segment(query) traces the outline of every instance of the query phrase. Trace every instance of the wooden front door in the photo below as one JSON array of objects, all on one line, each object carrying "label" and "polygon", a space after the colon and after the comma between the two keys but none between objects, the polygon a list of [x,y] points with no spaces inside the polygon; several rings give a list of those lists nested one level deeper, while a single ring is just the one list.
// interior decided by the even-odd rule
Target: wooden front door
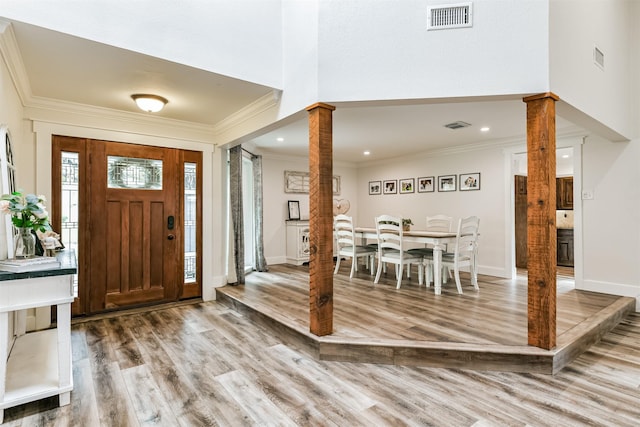
[{"label": "wooden front door", "polygon": [[[198,269],[187,282],[185,276],[184,205],[199,212],[201,200],[199,194],[192,203],[185,202],[185,164],[201,166],[201,154],[175,149],[56,136],[53,142],[53,194],[60,194],[61,185],[57,177],[64,176],[55,165],[63,163],[60,152],[78,152],[79,187],[77,201],[80,206],[77,250],[79,265],[78,299],[74,304],[74,315],[88,314],[146,304],[176,301],[181,298],[201,296],[201,243],[195,246]],[[60,207],[53,203],[54,229],[61,230]],[[188,234],[200,240],[200,224]],[[198,194],[201,180],[199,172],[196,179]]]},{"label": "wooden front door", "polygon": [[182,238],[178,209],[177,150],[156,147],[140,146],[110,142],[96,142],[91,146],[90,180],[91,184],[90,215],[92,224],[90,248],[91,258],[91,286],[95,291],[90,302],[90,311],[96,311],[152,302],[178,300],[178,272],[181,266],[178,244]]}]

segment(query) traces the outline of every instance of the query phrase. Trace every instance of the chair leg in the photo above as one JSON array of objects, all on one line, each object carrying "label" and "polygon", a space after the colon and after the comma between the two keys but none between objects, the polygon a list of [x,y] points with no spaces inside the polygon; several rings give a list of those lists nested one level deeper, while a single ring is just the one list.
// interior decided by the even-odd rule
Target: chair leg
[{"label": "chair leg", "polygon": [[[396,289],[400,289],[404,270],[403,266],[401,264],[397,264],[396,267],[397,285]],[[398,273],[399,271],[399,275]]]},{"label": "chair leg", "polygon": [[352,257],[352,260],[350,272],[350,279],[352,279],[354,274],[354,271],[357,271],[357,257]]},{"label": "chair leg", "polygon": [[337,274],[339,270],[340,262],[340,256],[338,255],[336,259],[336,265],[334,270],[334,274]]},{"label": "chair leg", "polygon": [[462,294],[461,282],[460,281],[459,268],[456,266],[454,269],[454,273],[457,290],[459,294]]},{"label": "chair leg", "polygon": [[420,287],[423,283],[423,276],[424,278],[423,272],[423,268],[422,264],[417,264],[418,268],[418,277]]},{"label": "chair leg", "polygon": [[376,275],[374,280],[374,284],[376,284],[379,282],[380,276],[382,272],[382,262],[381,259],[378,263],[378,267]]}]

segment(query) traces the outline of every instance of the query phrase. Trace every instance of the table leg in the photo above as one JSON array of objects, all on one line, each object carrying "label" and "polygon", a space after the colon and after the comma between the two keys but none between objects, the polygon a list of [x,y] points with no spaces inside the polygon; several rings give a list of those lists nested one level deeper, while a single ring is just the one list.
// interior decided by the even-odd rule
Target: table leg
[{"label": "table leg", "polygon": [[[58,361],[59,387],[62,388],[70,386],[72,382],[71,349],[70,324],[71,312],[70,303],[57,304],[57,330],[58,352]],[[59,406],[64,406],[70,404],[70,393],[64,392],[59,395]]]},{"label": "table leg", "polygon": [[435,295],[441,295],[442,279],[441,274],[442,252],[442,246],[434,245],[433,254],[434,265],[433,266],[434,283]]}]

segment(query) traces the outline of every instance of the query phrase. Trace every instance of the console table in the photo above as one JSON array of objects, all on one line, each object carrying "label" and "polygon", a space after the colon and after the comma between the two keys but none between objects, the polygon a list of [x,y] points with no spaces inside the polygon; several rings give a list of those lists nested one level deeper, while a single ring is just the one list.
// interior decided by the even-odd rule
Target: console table
[{"label": "console table", "polygon": [[[0,271],[0,423],[3,423],[4,409],[59,394],[59,405],[63,406],[70,403],[70,393],[73,388],[70,329],[71,313],[71,304],[74,299],[73,277],[77,270],[75,255],[73,251],[66,250],[58,254],[57,258],[61,263],[61,267],[55,269],[17,273]],[[25,323],[21,318],[21,311],[25,309],[57,305],[57,328],[25,333]]]}]

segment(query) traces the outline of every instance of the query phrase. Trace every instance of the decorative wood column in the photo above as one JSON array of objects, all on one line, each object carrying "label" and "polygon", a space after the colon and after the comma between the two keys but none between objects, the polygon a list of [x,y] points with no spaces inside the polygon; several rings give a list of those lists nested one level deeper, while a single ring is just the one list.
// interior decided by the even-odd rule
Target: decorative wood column
[{"label": "decorative wood column", "polygon": [[528,344],[548,350],[556,346],[556,264],[557,260],[556,233],[556,155],[555,102],[560,99],[553,93],[545,93],[524,98],[523,100],[527,105],[527,156],[528,160],[527,197],[528,293]]},{"label": "decorative wood column", "polygon": [[309,117],[309,181],[310,234],[309,238],[310,252],[309,270],[310,274],[310,332],[318,336],[331,335],[333,328],[333,213],[332,200],[333,196],[332,185],[332,112],[336,107],[327,104],[317,103],[308,107]]}]

